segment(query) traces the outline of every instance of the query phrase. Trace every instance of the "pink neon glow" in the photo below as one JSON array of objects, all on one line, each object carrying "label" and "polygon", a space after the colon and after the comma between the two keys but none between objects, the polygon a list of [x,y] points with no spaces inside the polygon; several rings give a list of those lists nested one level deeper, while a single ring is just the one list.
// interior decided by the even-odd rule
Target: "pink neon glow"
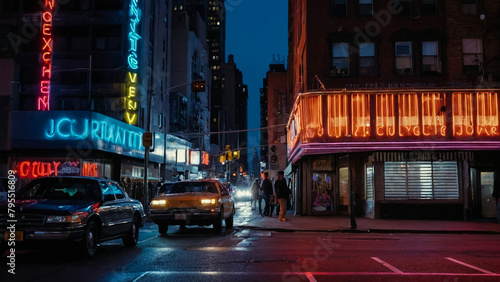
[{"label": "pink neon glow", "polygon": [[42,24],[41,28],[42,32],[42,46],[41,51],[42,65],[41,72],[40,91],[40,95],[37,100],[37,109],[40,111],[48,111],[50,108],[50,89],[51,67],[51,59],[53,43],[52,30],[52,24],[54,5],[55,0],[45,0],[44,10],[42,14]]}]

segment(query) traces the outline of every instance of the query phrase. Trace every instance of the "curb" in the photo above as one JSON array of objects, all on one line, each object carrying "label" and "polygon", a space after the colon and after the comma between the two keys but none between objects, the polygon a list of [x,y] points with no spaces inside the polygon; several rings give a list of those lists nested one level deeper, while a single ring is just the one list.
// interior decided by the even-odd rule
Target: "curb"
[{"label": "curb", "polygon": [[487,230],[422,230],[400,229],[333,229],[329,230],[309,229],[291,229],[271,227],[249,226],[234,226],[237,228],[246,229],[267,231],[282,232],[314,232],[337,233],[396,233],[400,234],[402,233],[425,234],[475,234],[496,235],[500,234],[500,232],[491,231]]}]

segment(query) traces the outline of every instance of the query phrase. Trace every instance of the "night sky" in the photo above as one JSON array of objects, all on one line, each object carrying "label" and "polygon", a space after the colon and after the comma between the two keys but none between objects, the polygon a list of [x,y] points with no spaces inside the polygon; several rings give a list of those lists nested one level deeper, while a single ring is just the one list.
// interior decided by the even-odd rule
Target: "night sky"
[{"label": "night sky", "polygon": [[[288,0],[226,0],[226,62],[228,55],[233,54],[236,65],[242,72],[243,76],[243,83],[248,85],[249,96],[248,101],[248,129],[260,128],[260,89],[263,85],[263,80],[274,58],[286,59],[288,51],[287,39],[288,25]],[[249,146],[258,146],[260,143],[260,138],[259,131],[249,131],[248,136],[248,140]],[[253,150],[253,148],[248,151],[250,162]]]}]

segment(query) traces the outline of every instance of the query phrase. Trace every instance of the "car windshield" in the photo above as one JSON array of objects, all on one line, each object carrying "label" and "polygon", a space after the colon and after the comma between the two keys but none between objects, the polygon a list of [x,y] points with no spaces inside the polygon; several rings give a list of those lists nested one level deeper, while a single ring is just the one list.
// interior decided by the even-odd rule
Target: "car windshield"
[{"label": "car windshield", "polygon": [[27,185],[21,190],[19,192],[20,199],[55,199],[59,200],[64,199],[77,200],[96,201],[100,200],[99,191],[99,187],[96,181],[89,179],[54,178],[48,178],[44,179],[40,179],[34,180]]},{"label": "car windshield", "polygon": [[219,192],[218,191],[214,183],[210,182],[178,182],[180,183],[175,183],[167,194],[188,193],[213,193],[217,194]]},{"label": "car windshield", "polygon": [[175,183],[165,183],[163,184],[162,184],[158,192],[159,194],[164,193],[168,193],[168,192],[174,184]]}]

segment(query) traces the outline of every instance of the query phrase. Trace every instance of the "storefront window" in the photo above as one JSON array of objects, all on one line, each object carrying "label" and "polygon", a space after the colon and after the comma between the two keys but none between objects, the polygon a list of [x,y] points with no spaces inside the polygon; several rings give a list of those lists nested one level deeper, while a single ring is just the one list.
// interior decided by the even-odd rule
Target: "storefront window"
[{"label": "storefront window", "polygon": [[313,173],[313,179],[312,202],[313,200],[312,206],[313,206],[312,210],[315,212],[334,212],[334,198],[332,176],[328,173]]}]

